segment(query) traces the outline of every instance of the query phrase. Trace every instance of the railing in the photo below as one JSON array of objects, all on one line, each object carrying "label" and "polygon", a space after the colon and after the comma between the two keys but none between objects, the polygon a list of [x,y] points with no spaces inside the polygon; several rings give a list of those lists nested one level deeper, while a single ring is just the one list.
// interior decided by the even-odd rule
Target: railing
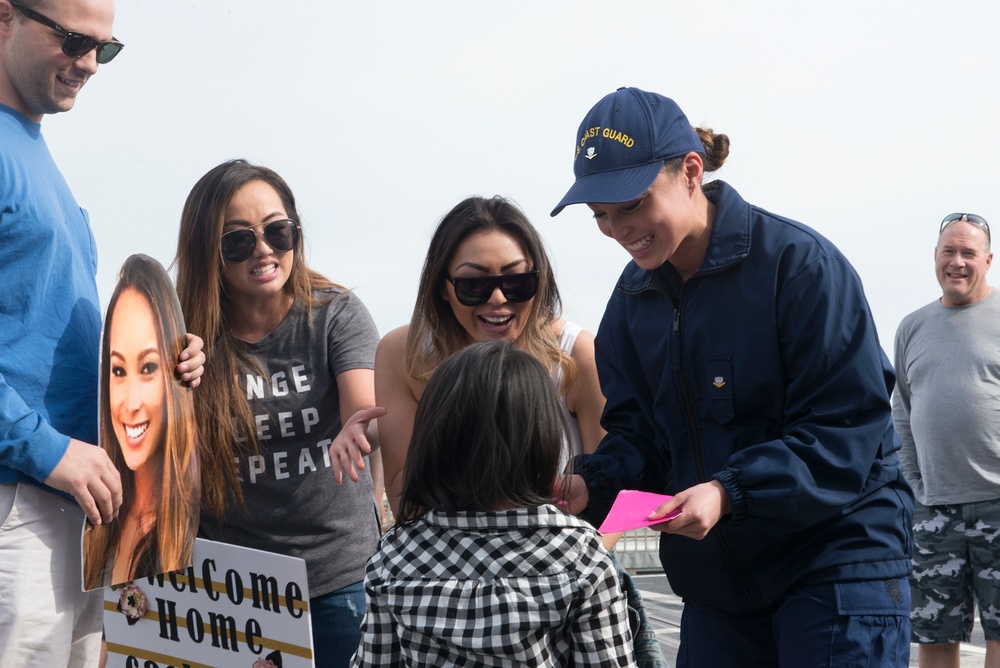
[{"label": "railing", "polygon": [[645,527],[640,529],[626,532],[614,547],[614,553],[619,562],[632,573],[653,571],[662,573],[662,568],[659,558],[659,533]]}]

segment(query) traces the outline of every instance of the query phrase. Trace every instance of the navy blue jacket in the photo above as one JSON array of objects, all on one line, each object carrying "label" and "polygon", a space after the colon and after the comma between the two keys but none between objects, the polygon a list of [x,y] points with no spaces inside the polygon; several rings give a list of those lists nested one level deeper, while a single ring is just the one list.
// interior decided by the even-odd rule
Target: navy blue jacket
[{"label": "navy blue jacket", "polygon": [[733,510],[701,541],[663,534],[659,553],[673,591],[687,600],[734,612],[758,611],[778,599],[794,584],[897,578],[910,573],[913,494],[903,478],[889,402],[895,375],[880,345],[859,276],[835,246],[808,227],[749,205],[729,185],[718,181],[705,186],[706,195],[717,207],[706,257],[698,272],[685,283],[669,263],[649,272],[630,262],[610,300],[596,338],[596,361],[607,404],[601,421],[609,433],[594,454],[577,456],[576,467],[590,489],[590,504],[583,515],[598,525],[620,489],[633,489],[672,494],[715,478],[726,488]]}]

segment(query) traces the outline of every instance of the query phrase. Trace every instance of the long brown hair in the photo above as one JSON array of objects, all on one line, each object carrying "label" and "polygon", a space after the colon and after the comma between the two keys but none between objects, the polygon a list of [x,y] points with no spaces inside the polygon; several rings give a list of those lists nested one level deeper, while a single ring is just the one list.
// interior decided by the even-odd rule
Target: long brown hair
[{"label": "long brown hair", "polygon": [[[151,309],[158,338],[158,350],[163,370],[166,421],[159,450],[162,454],[162,473],[155,496],[158,500],[155,527],[140,544],[132,563],[151,563],[154,573],[175,570],[190,564],[198,519],[198,438],[191,393],[173,375],[173,367],[187,344],[186,331],[175,291],[166,272],[157,261],[145,255],[137,254],[129,257],[123,265],[107,310],[102,340],[101,383],[105,387],[100,396],[100,443],[122,477],[123,501],[120,512],[122,519],[128,515],[136,496],[134,473],[128,467],[113,428],[109,393],[106,388],[110,375],[110,350],[111,322],[121,294],[127,290],[135,290],[144,298]],[[85,583],[88,588],[109,585],[113,566],[107,557],[116,551],[122,520],[88,527],[85,539]]]},{"label": "long brown hair", "polygon": [[[287,215],[296,222],[300,221],[291,189],[280,175],[268,168],[237,159],[220,164],[205,174],[189,193],[182,212],[177,251],[173,264],[177,271],[177,291],[189,330],[202,337],[208,359],[196,402],[202,457],[202,506],[220,521],[230,500],[243,505],[243,495],[238,473],[233,464],[235,456],[259,451],[252,409],[237,383],[239,368],[258,369],[259,364],[247,345],[232,334],[233,304],[224,287],[221,239],[227,206],[239,190],[251,182],[260,181],[270,185],[279,195]],[[283,289],[292,296],[294,306],[309,311],[320,303],[312,291],[340,287],[308,267],[303,253],[304,235],[300,224],[300,234],[294,253],[291,275]]]},{"label": "long brown hair", "polygon": [[467,345],[467,333],[455,317],[450,304],[441,297],[448,274],[448,266],[461,243],[472,234],[489,231],[498,231],[514,239],[525,251],[533,269],[538,271],[539,283],[525,326],[515,342],[518,347],[533,356],[549,370],[558,365],[564,369],[563,392],[571,385],[576,376],[576,367],[571,357],[561,350],[552,329],[553,322],[558,319],[561,311],[561,302],[553,271],[540,236],[522,211],[510,200],[497,196],[490,198],[470,197],[457,204],[440,222],[430,242],[420,279],[417,297],[407,338],[407,372],[416,380],[426,382],[442,362]]}]

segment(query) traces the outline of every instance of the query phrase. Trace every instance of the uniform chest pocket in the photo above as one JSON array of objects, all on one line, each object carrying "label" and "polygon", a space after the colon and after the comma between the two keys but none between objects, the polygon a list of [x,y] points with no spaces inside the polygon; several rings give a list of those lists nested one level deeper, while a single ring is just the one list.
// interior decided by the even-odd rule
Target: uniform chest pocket
[{"label": "uniform chest pocket", "polygon": [[721,424],[725,424],[731,421],[735,415],[733,399],[733,385],[732,358],[727,356],[709,357],[707,368],[707,377],[705,381],[707,385],[707,392],[710,402],[712,416]]}]

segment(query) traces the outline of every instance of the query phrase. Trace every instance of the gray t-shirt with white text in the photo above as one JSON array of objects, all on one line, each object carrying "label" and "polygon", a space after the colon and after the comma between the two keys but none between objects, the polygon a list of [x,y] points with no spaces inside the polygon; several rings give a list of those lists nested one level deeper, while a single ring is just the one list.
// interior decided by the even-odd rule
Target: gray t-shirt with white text
[{"label": "gray t-shirt with white text", "polygon": [[250,347],[258,358],[265,375],[244,369],[238,378],[255,418],[260,454],[239,456],[237,462],[248,512],[231,503],[224,525],[205,515],[200,530],[208,539],[299,557],[306,560],[311,599],[363,580],[366,560],[375,552],[380,537],[369,461],[355,484],[345,474],[341,486],[335,482],[328,449],[342,427],[336,375],[352,369],[373,369],[378,333],[369,313],[358,297],[348,291],[332,290],[315,293],[322,300],[334,297],[333,301],[312,309],[311,319],[296,305],[277,329]]}]

